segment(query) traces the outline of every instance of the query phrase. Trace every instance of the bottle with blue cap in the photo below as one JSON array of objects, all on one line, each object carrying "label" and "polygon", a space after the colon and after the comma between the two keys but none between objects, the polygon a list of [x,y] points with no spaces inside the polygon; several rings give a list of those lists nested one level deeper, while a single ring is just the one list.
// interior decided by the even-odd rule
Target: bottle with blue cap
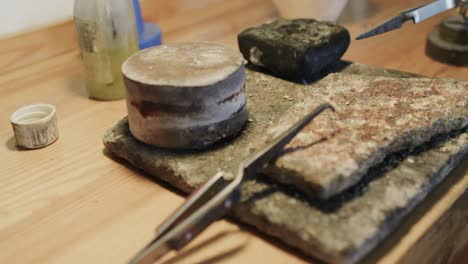
[{"label": "bottle with blue cap", "polygon": [[125,98],[125,90],[121,70],[122,63],[132,54],[139,50],[138,35],[136,27],[135,16],[132,0],[75,0],[74,13],[74,19],[82,57],[86,79],[86,85],[89,97],[101,100],[115,100]]},{"label": "bottle with blue cap", "polygon": [[136,23],[139,41],[139,45],[140,49],[144,49],[159,45],[161,44],[162,40],[161,35],[161,31],[158,25],[152,23],[144,22],[142,18],[140,6],[138,0],[133,0],[133,4],[135,9]]}]

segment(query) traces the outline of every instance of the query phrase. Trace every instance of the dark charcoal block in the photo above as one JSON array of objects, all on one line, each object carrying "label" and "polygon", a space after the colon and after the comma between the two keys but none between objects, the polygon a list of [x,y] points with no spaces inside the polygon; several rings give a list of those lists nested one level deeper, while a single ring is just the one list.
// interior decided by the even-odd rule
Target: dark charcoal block
[{"label": "dark charcoal block", "polygon": [[315,76],[329,65],[339,60],[347,49],[350,43],[350,36],[348,31],[344,27],[328,22],[320,22],[313,19],[302,19],[288,20],[280,19],[260,26],[247,29],[239,34],[238,39],[240,50],[244,57],[256,66],[264,67],[272,73],[280,77],[297,81],[311,81]]}]

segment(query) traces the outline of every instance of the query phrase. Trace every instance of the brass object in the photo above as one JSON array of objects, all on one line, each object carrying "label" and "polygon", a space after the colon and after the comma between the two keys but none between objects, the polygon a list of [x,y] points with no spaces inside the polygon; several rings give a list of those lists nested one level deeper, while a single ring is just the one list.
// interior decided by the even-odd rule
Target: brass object
[{"label": "brass object", "polygon": [[[426,52],[427,55],[435,60],[445,63],[458,66],[468,66],[468,19],[465,17],[460,16],[456,17],[446,17],[439,26],[437,30],[429,34],[427,39]],[[466,5],[460,10],[466,14],[467,10]]]}]

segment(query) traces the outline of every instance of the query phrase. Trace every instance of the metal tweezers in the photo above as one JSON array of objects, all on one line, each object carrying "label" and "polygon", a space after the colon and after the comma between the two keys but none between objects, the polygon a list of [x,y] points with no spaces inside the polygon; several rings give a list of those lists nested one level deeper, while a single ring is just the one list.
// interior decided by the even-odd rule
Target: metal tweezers
[{"label": "metal tweezers", "polygon": [[308,124],[325,110],[330,109],[334,111],[334,108],[329,104],[324,104],[317,108],[271,142],[264,148],[250,156],[241,162],[237,175],[223,172],[219,172],[190,195],[184,204],[178,209],[159,227],[153,240],[134,257],[130,261],[131,264],[141,264],[152,263],[171,250],[178,250],[182,248],[192,240],[213,222],[225,215],[232,207],[232,206],[240,201],[241,197],[240,187],[245,180],[254,176],[269,162],[277,158],[287,144]]},{"label": "metal tweezers", "polygon": [[382,24],[359,36],[355,39],[359,40],[371,37],[400,28],[401,28],[404,23],[411,20],[416,24],[421,22],[431,17],[446,11],[460,6],[460,13],[466,18],[467,14],[468,4],[468,0],[439,0],[434,2],[417,7],[412,9],[406,10],[402,12],[397,16],[388,20]]}]

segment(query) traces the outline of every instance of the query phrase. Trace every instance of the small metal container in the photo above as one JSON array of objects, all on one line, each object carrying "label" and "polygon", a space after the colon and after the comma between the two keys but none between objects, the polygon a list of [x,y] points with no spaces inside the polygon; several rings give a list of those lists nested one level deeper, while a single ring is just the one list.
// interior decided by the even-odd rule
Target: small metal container
[{"label": "small metal container", "polygon": [[427,55],[435,60],[445,63],[458,66],[468,66],[468,19],[461,16],[456,17],[446,17],[439,26],[437,30],[429,34],[427,39],[426,52]]},{"label": "small metal container", "polygon": [[191,42],[164,45],[140,51],[132,56],[124,63],[122,68],[127,94],[127,105],[130,130],[133,136],[144,143],[164,148],[179,149],[201,149],[206,148],[221,140],[234,137],[242,130],[248,117],[246,103],[245,83],[243,57],[237,50],[220,44],[207,42]]}]

